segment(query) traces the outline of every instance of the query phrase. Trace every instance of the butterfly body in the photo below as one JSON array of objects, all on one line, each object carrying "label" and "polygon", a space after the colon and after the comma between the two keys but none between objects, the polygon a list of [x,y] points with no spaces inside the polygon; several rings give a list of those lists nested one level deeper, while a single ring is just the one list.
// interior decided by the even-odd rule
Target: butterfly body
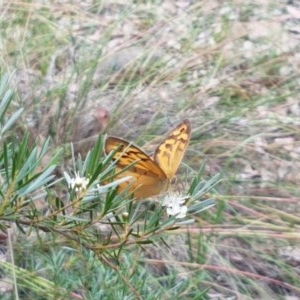
[{"label": "butterfly body", "polygon": [[189,120],[184,120],[171,131],[167,137],[157,148],[153,156],[153,159],[140,148],[120,138],[110,136],[106,138],[104,148],[105,155],[115,150],[115,153],[113,159],[116,163],[116,178],[121,178],[127,176],[131,176],[132,179],[119,185],[118,192],[120,192],[127,188],[129,192],[133,192],[136,199],[143,199],[160,194],[168,189],[169,183],[176,173],[188,145],[190,138],[191,127]]}]

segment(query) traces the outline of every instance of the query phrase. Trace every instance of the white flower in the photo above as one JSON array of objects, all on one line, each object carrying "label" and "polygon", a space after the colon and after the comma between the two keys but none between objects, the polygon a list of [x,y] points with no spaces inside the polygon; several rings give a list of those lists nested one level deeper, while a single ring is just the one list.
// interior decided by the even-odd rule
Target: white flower
[{"label": "white flower", "polygon": [[174,216],[177,218],[182,218],[186,217],[187,211],[187,206],[185,205],[184,204],[188,196],[186,196],[182,197],[179,193],[171,193],[165,197],[162,205],[167,207],[167,214],[170,216]]},{"label": "white flower", "polygon": [[75,174],[75,178],[70,178],[70,176],[65,172],[64,171],[64,175],[70,189],[74,190],[77,193],[79,193],[87,189],[87,184],[88,186],[89,180],[85,177],[80,177],[78,173],[76,171]]}]

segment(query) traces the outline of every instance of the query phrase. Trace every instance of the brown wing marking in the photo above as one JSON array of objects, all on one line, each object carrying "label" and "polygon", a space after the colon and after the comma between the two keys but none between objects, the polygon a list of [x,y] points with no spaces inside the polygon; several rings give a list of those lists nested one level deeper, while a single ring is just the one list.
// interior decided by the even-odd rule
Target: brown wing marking
[{"label": "brown wing marking", "polygon": [[135,179],[128,183],[126,182],[119,185],[119,192],[125,189],[130,182],[130,191],[134,192],[135,198],[147,198],[158,194],[166,190],[168,186],[168,181],[165,173],[144,151],[124,140],[114,137],[108,137],[105,142],[104,151],[107,155],[110,151],[118,149],[112,159],[116,161],[116,171],[119,172],[123,170],[131,164],[133,164],[133,166],[117,175],[117,178],[121,178],[127,176],[131,176]]},{"label": "brown wing marking", "polygon": [[154,160],[163,170],[168,178],[170,179],[174,177],[176,173],[190,141],[191,127],[189,120],[184,120],[178,125],[169,133],[167,137],[157,148],[154,154]]}]

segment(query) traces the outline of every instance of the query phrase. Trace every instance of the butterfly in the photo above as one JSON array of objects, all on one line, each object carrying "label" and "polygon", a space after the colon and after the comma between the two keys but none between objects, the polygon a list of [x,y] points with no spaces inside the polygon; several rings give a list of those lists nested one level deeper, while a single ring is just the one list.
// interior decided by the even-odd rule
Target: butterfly
[{"label": "butterfly", "polygon": [[[116,179],[131,175],[133,179],[120,184],[118,188],[118,193],[128,187],[128,192],[133,193],[135,199],[143,199],[160,194],[168,189],[170,180],[174,177],[185,153],[190,140],[191,128],[189,120],[184,120],[179,124],[170,132],[166,138],[156,149],[152,158],[140,148],[123,139],[111,136],[107,137],[104,144],[104,152],[107,156],[111,151],[115,151],[112,159],[116,162]],[[121,171],[127,168],[124,172]]]}]

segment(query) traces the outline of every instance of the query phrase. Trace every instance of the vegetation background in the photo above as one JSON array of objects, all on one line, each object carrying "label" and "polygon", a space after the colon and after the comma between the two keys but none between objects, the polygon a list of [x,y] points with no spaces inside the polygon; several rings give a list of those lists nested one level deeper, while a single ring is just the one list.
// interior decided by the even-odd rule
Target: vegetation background
[{"label": "vegetation background", "polygon": [[[150,1],[70,1],[0,1],[0,74],[11,74],[10,86],[15,92],[8,108],[0,111],[12,116],[17,126],[1,133],[1,247],[3,254],[0,264],[1,286],[1,299],[288,299],[300,299],[300,229],[299,225],[300,111],[299,98],[300,43],[299,39],[300,5],[298,1],[247,0],[209,1],[172,0]],[[61,189],[46,188],[47,196],[59,212],[63,211],[58,201],[67,193],[61,178],[62,171],[70,170],[70,142],[74,143],[74,153],[83,157],[72,164],[78,168],[100,173],[92,167],[94,161],[103,161],[99,139],[92,154],[84,160],[100,133],[106,132],[133,141],[150,153],[172,127],[186,118],[192,122],[192,139],[179,174],[178,190],[188,190],[191,182],[200,174],[206,181],[220,173],[223,180],[206,197],[213,197],[217,203],[214,208],[193,216],[195,223],[170,232],[167,221],[154,230],[156,240],[144,235],[143,243],[118,243],[118,250],[109,247],[115,240],[108,240],[107,249],[87,247],[81,217],[66,221],[43,218],[49,211],[44,196],[26,198],[29,194],[54,180]],[[12,179],[27,162],[33,175],[19,175],[17,193],[11,193]],[[20,143],[17,150],[9,147],[12,136],[18,136]],[[97,208],[108,213],[114,194],[106,198],[109,208],[105,205]],[[158,219],[150,208],[151,220],[155,223]],[[3,84],[0,89],[3,101],[5,93]],[[94,204],[83,212],[89,212],[98,205]],[[53,179],[54,164],[58,166]],[[116,224],[109,223],[117,233]],[[102,164],[109,166],[109,159]]]}]

